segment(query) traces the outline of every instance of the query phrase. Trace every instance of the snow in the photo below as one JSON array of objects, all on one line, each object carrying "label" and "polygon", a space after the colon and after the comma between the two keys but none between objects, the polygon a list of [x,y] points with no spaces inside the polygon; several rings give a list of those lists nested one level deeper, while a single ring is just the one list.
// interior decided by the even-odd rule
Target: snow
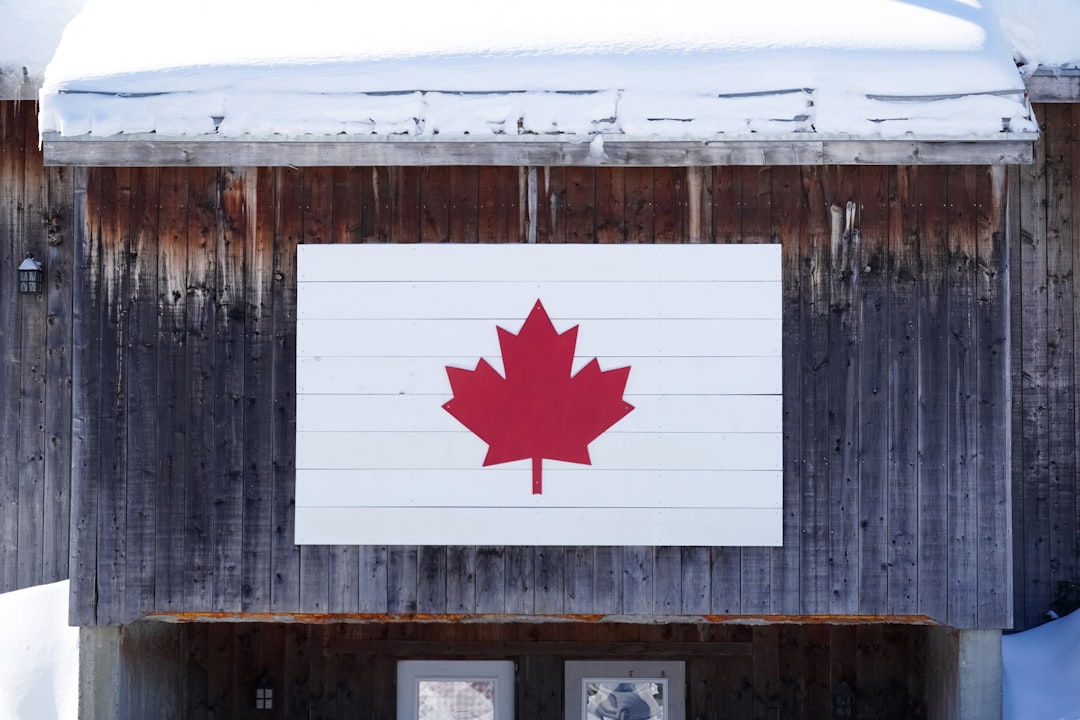
[{"label": "snow", "polygon": [[46,67],[59,43],[64,27],[79,11],[85,0],[0,0],[0,98],[19,97],[19,89],[24,86],[34,90],[41,84]]},{"label": "snow", "polygon": [[68,603],[69,581],[64,581],[0,595],[0,646],[3,650],[3,664],[0,668],[0,716],[6,720],[76,720],[78,700],[78,628],[68,627]]},{"label": "snow", "polygon": [[339,134],[482,139],[529,135],[616,135],[654,139],[994,139],[1035,130],[1007,41],[992,10],[973,0],[923,0],[917,4],[892,0],[757,0],[751,3],[699,3],[694,0],[668,0],[659,14],[652,0],[553,0],[529,15],[474,2],[413,1],[406,16],[394,4],[309,0],[300,12],[282,0],[234,0],[230,2],[148,3],[143,0],[88,0],[82,13],[71,22],[47,70],[42,95],[41,130],[66,136],[147,133],[257,138]]},{"label": "snow", "polygon": [[1004,698],[1004,720],[1080,720],[1080,611],[1074,611],[1069,615],[1021,633],[1005,636],[1002,641]]},{"label": "snow", "polygon": [[1080,67],[1080,2],[1076,0],[996,0],[998,12],[1017,61],[1025,66],[1025,72],[1030,72],[1040,65],[1052,67]]}]

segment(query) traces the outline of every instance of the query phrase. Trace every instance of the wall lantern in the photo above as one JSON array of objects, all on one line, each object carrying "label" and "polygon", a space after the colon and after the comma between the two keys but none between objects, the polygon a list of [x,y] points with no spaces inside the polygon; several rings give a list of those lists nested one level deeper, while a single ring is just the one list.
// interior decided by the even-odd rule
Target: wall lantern
[{"label": "wall lantern", "polygon": [[41,293],[44,286],[44,274],[42,265],[34,257],[32,253],[28,252],[25,258],[18,268],[18,289],[20,293],[33,294]]},{"label": "wall lantern", "polygon": [[854,717],[855,694],[852,688],[844,679],[835,688],[833,696],[834,718],[850,718]]},{"label": "wall lantern", "polygon": [[272,680],[265,670],[255,682],[254,687],[254,706],[256,710],[272,710],[274,701],[274,685]]}]

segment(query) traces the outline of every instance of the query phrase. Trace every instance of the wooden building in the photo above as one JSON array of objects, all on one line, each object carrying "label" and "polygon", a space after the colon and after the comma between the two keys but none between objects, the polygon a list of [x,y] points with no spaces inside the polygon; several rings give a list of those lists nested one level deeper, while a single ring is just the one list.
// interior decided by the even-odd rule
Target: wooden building
[{"label": "wooden building", "polygon": [[[641,141],[609,133],[600,146],[576,133],[457,140],[411,136],[264,138],[151,134],[67,135],[48,123],[57,106],[13,99],[0,100],[0,439],[0,590],[71,578],[71,623],[82,627],[82,718],[395,718],[400,660],[513,661],[514,714],[525,720],[565,717],[575,697],[567,669],[584,660],[609,673],[660,663],[685,668],[685,718],[967,718],[1000,714],[1000,633],[1041,623],[1058,583],[1078,578],[1077,433],[1071,219],[1080,202],[1071,176],[1079,158],[1075,76],[1030,78],[1038,134],[1013,127],[961,139],[768,136],[762,139]],[[298,245],[335,243],[779,243],[782,257],[782,544],[778,547],[353,545],[295,545]],[[15,269],[29,251],[45,266],[44,292],[18,293]]]}]

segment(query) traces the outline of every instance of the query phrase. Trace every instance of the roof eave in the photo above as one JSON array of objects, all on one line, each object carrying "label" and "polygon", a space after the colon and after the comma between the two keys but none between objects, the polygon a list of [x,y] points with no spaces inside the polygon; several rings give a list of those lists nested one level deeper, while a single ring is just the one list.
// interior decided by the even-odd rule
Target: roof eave
[{"label": "roof eave", "polygon": [[264,139],[208,137],[167,137],[154,134],[63,137],[56,133],[45,133],[41,137],[46,165],[89,166],[477,166],[649,166],[657,167],[859,164],[866,165],[978,165],[1027,164],[1033,162],[1036,133],[1001,133],[999,137],[968,139],[942,138],[898,139],[813,138],[748,140],[640,139],[606,136],[596,143],[597,136],[515,136],[511,137],[439,139],[402,136],[333,136],[316,138]]},{"label": "roof eave", "polygon": [[1025,78],[1030,102],[1037,103],[1073,103],[1080,102],[1080,67],[1070,66],[1049,66],[1041,65]]}]

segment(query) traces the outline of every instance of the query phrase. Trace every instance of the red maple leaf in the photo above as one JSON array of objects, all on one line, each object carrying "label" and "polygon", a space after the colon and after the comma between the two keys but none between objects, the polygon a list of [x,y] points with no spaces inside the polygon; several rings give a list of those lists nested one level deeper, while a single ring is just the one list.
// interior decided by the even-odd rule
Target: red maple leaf
[{"label": "red maple leaf", "polygon": [[559,335],[538,299],[517,336],[502,328],[497,328],[506,377],[502,377],[486,360],[480,359],[475,370],[446,367],[453,395],[442,407],[489,446],[483,465],[487,466],[526,459],[532,459],[533,494],[542,494],[542,462],[543,458],[591,465],[587,445],[633,409],[622,397],[629,374],[629,366],[602,372],[595,357],[575,375],[571,375],[578,325]]}]

